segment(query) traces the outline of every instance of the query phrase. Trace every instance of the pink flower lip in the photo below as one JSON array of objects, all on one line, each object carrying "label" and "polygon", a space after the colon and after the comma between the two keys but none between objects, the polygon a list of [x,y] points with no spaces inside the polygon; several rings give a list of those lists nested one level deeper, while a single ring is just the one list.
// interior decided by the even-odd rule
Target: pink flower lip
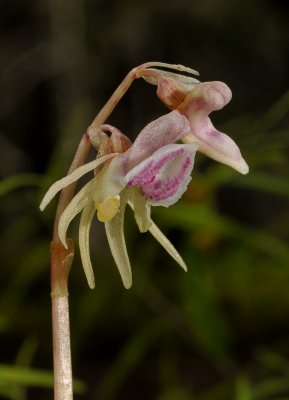
[{"label": "pink flower lip", "polygon": [[194,144],[189,145],[171,144],[165,146],[158,150],[151,156],[147,159],[143,160],[139,165],[131,170],[125,177],[125,182],[128,187],[139,187],[139,192],[151,205],[161,205],[167,207],[175,203],[182,195],[186,189],[188,184],[191,179],[190,175],[194,164],[194,156],[198,146]]}]

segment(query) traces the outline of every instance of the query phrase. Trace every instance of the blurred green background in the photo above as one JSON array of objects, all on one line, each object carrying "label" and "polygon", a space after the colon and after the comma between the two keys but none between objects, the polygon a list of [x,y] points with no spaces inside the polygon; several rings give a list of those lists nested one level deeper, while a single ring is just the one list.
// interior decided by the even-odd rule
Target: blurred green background
[{"label": "blurred green background", "polygon": [[[154,220],[173,242],[189,266],[189,273],[183,273],[150,235],[139,235],[131,214],[127,213],[126,238],[133,269],[133,289],[125,291],[108,248],[102,225],[96,221],[92,229],[91,246],[97,287],[93,292],[88,288],[77,253],[70,278],[70,294],[72,346],[76,399],[104,400],[145,399],[170,400],[289,400],[289,207],[289,153],[289,3],[284,1],[214,0],[193,1],[185,0],[108,1],[98,0],[1,0],[0,73],[0,214],[2,224],[0,246],[1,263],[0,286],[0,399],[52,399],[52,375],[49,256],[55,201],[42,215],[37,208],[40,200],[51,183],[65,174],[81,136],[97,112],[129,70],[135,66],[151,60],[185,64],[200,71],[200,80],[223,80],[233,90],[233,100],[226,108],[212,116],[215,125],[230,135],[239,145],[250,167],[250,175],[243,176],[198,154],[191,184],[182,201],[168,209],[153,209]],[[167,111],[155,96],[155,88],[138,80],[109,120],[132,139],[145,124]],[[76,238],[77,220],[69,235]]]}]

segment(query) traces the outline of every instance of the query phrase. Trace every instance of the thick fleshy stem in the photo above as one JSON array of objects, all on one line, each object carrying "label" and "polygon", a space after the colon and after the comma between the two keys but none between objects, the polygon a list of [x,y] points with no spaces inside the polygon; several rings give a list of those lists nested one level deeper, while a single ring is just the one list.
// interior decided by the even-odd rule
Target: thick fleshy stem
[{"label": "thick fleshy stem", "polygon": [[[68,277],[74,254],[72,240],[67,239],[68,249],[65,249],[60,241],[58,234],[58,224],[61,215],[73,197],[76,184],[72,184],[62,190],[58,203],[55,217],[53,239],[51,243],[51,287],[52,309],[53,360],[54,368],[54,400],[72,400],[73,394],[71,356],[70,339],[69,314],[68,291]],[[95,118],[82,138],[70,167],[68,173],[72,172],[77,168],[84,164],[91,146],[90,135],[94,134],[97,130],[99,125],[103,124],[109,116],[135,79],[142,77],[142,71],[153,66],[164,66],[164,64],[151,62],[144,64],[131,70]]]}]

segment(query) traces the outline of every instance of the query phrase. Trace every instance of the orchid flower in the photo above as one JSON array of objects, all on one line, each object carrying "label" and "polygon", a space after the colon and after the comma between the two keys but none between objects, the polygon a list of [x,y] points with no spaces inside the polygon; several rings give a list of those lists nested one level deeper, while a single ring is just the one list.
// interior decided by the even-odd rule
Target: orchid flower
[{"label": "orchid flower", "polygon": [[[136,222],[141,232],[149,231],[185,271],[187,269],[183,260],[175,248],[152,221],[150,215],[150,206],[161,206],[168,207],[177,202],[185,191],[190,180],[193,167],[195,154],[198,147],[197,143],[183,144],[176,144],[176,142],[186,137],[191,129],[188,119],[178,111],[173,111],[150,123],[141,131],[132,145],[127,137],[122,134],[119,130],[109,125],[103,125],[99,127],[100,133],[97,138],[91,136],[90,140],[94,146],[100,144],[98,155],[96,159],[76,169],[72,173],[56,182],[51,186],[41,202],[40,209],[43,210],[56,194],[61,190],[89,172],[94,171],[94,176],[74,197],[61,216],[58,227],[58,234],[63,246],[67,248],[66,235],[69,224],[78,213],[82,212],[79,228],[79,245],[82,262],[89,286],[94,288],[94,277],[89,250],[89,237],[90,227],[95,212],[99,221],[104,222],[107,236],[111,251],[125,287],[130,289],[132,282],[132,274],[124,237],[124,215],[126,203],[133,209]],[[105,131],[110,131],[111,137],[106,136]]]},{"label": "orchid flower", "polygon": [[[199,75],[196,71],[183,66],[160,63],[148,63],[132,71],[136,79],[141,77],[152,84],[157,85],[157,95],[164,103],[172,111],[147,125],[140,133],[133,144],[117,129],[109,125],[102,125],[97,128],[93,123],[87,132],[92,145],[99,149],[96,159],[76,169],[71,173],[53,184],[44,197],[40,206],[42,211],[57,193],[89,172],[94,171],[94,177],[77,193],[61,215],[58,226],[58,235],[64,247],[67,248],[66,235],[70,223],[77,214],[82,212],[79,229],[79,240],[80,252],[85,273],[90,287],[94,288],[94,277],[89,250],[89,235],[91,223],[95,212],[99,221],[104,222],[107,236],[111,251],[125,287],[129,288],[132,283],[131,269],[124,238],[124,214],[127,203],[133,210],[136,222],[141,232],[150,231],[171,256],[186,270],[186,265],[178,252],[152,221],[150,215],[151,206],[161,206],[168,207],[177,202],[185,191],[191,178],[195,154],[197,150],[218,161],[232,167],[244,175],[249,169],[237,145],[230,137],[216,129],[209,118],[209,114],[224,107],[232,99],[231,91],[227,85],[218,81],[202,83],[193,77],[181,73]],[[161,67],[175,69],[177,73],[151,67]],[[105,131],[111,132],[111,137],[106,136]],[[125,93],[126,87],[119,92]],[[180,140],[185,144],[176,144]]]},{"label": "orchid flower", "polygon": [[144,71],[143,78],[150,83],[158,86],[157,91],[157,95],[169,109],[178,111],[187,118],[190,124],[190,133],[181,139],[185,143],[197,143],[199,151],[217,161],[230,166],[242,174],[247,174],[250,169],[243,158],[239,149],[235,142],[226,134],[217,130],[213,125],[209,117],[211,112],[221,109],[228,104],[232,97],[231,89],[225,83],[218,81],[206,82],[202,83],[194,78],[176,73],[151,68]]}]

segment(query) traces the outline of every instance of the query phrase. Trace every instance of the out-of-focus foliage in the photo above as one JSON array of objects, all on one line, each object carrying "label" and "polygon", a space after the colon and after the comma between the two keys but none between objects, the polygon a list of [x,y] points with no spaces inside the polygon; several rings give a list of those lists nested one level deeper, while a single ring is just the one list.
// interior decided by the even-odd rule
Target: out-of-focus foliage
[{"label": "out-of-focus foliage", "polygon": [[[288,155],[289,133],[289,49],[288,3],[279,1],[217,0],[194,2],[188,0],[132,1],[71,0],[15,1],[1,0],[0,71],[0,174],[0,212],[2,224],[0,247],[1,263],[0,286],[0,398],[17,400],[51,398],[52,369],[49,285],[49,244],[53,222],[53,205],[42,215],[38,210],[39,201],[51,182],[65,174],[77,144],[86,127],[126,73],[133,67],[145,61],[156,60],[186,64],[201,71],[201,80],[224,80],[233,90],[233,100],[225,109],[213,115],[214,123],[238,143],[251,170],[248,176],[239,176],[236,172],[198,155],[192,181],[184,198],[172,208],[153,210],[154,219],[176,245],[189,267],[188,273],[182,272],[149,235],[140,235],[129,211],[127,217],[127,242],[133,266],[133,288],[129,291],[124,290],[109,252],[101,223],[95,222],[91,240],[96,279],[96,290],[89,291],[77,255],[70,277],[71,324],[76,398],[106,400],[133,398],[167,400],[284,400],[289,398],[289,208],[289,164]],[[155,88],[137,81],[109,120],[132,138],[148,122],[166,111],[155,97]],[[77,237],[72,227],[71,237]]]}]

